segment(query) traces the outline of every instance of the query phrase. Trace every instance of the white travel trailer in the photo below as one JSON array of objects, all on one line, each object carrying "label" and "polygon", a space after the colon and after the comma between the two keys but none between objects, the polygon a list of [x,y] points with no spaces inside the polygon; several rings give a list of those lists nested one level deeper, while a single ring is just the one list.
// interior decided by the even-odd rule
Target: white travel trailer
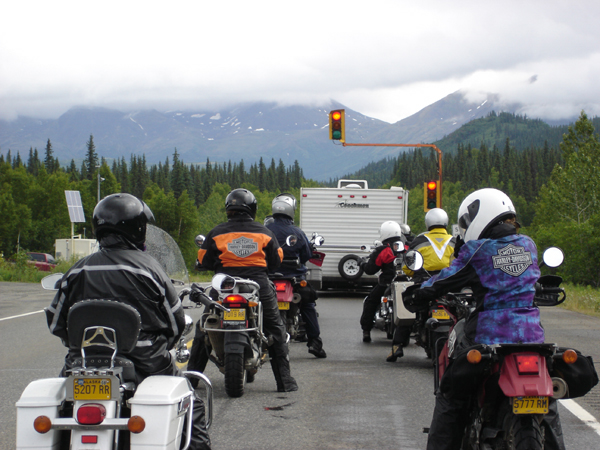
[{"label": "white travel trailer", "polygon": [[[352,289],[373,285],[377,279],[377,275],[371,276],[364,274],[357,263],[359,257],[367,257],[373,247],[375,241],[379,240],[379,231],[381,223],[391,220],[402,224],[407,222],[408,191],[400,187],[393,186],[389,189],[369,189],[366,180],[339,180],[337,188],[301,188],[300,209],[300,227],[308,237],[314,232],[324,236],[324,243],[318,250],[326,254],[321,270],[321,289],[339,288]],[[308,269],[314,269],[309,263]]]}]

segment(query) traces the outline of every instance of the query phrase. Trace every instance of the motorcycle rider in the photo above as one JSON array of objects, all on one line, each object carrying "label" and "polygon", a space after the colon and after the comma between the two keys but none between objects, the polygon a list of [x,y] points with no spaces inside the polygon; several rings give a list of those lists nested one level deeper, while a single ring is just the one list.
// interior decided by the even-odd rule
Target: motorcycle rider
[{"label": "motorcycle rider", "polygon": [[[178,341],[184,329],[185,319],[183,308],[172,282],[160,264],[145,251],[146,224],[155,220],[151,210],[145,203],[131,194],[118,193],[107,196],[96,205],[93,214],[92,224],[100,249],[75,263],[61,279],[59,288],[50,306],[45,309],[48,325],[51,333],[61,338],[64,345],[68,347],[67,317],[69,310],[75,303],[88,299],[107,299],[127,304],[135,308],[141,315],[141,329],[136,347],[130,354],[123,355],[133,362],[138,382],[151,375],[180,375],[169,351]],[[204,405],[199,396],[194,403],[194,419],[191,449],[210,449],[210,440],[205,427]],[[61,376],[66,376],[66,370],[72,368],[81,357],[79,350],[69,350]]]},{"label": "motorcycle rider", "polygon": [[[535,243],[529,237],[517,234],[519,228],[513,203],[506,194],[496,189],[486,188],[474,192],[466,197],[459,208],[458,221],[461,236],[464,243],[456,259],[446,268],[426,282],[413,294],[416,301],[433,299],[466,286],[471,288],[477,306],[464,322],[459,322],[455,328],[457,336],[450,364],[457,355],[474,344],[527,343],[544,343],[544,331],[540,323],[539,309],[534,305],[535,284],[540,275]],[[460,449],[467,416],[463,411],[467,400],[457,392],[439,390],[436,395],[436,402],[428,438],[427,450]],[[555,400],[550,400],[549,414],[544,417],[544,424],[547,449],[565,449]],[[525,257],[517,270],[509,264],[495,261],[506,248],[519,250]],[[446,370],[444,377],[450,376],[450,370]]]},{"label": "motorcycle rider", "polygon": [[[443,268],[447,267],[454,258],[454,248],[456,240],[452,235],[448,234],[447,229],[449,220],[446,212],[440,208],[433,208],[426,213],[425,218],[425,224],[428,231],[417,236],[409,245],[409,250],[416,250],[423,256],[424,262],[423,267],[415,273],[409,269],[405,264],[401,269],[416,283],[421,283],[427,279],[432,275],[438,274]],[[394,362],[404,355],[403,350],[403,345],[408,342],[410,338],[411,326],[407,326],[397,325],[394,331],[391,351],[385,361]]]},{"label": "motorcycle rider", "polygon": [[411,230],[410,226],[405,223],[400,225],[402,232],[402,233],[405,238],[406,243],[408,246],[412,242],[415,237]]},{"label": "motorcycle rider", "polygon": [[361,261],[360,266],[366,274],[371,275],[381,271],[378,281],[364,301],[363,306],[363,311],[360,320],[361,327],[363,332],[363,342],[371,342],[370,332],[373,327],[373,322],[382,297],[390,284],[396,276],[396,267],[394,263],[398,249],[392,248],[396,242],[401,241],[403,247],[405,243],[400,226],[397,222],[391,221],[385,221],[380,227],[380,237],[381,245],[377,246],[366,261]]},{"label": "motorcycle rider", "polygon": [[[312,257],[312,249],[308,238],[300,228],[294,225],[294,218],[296,207],[296,199],[292,194],[282,193],[275,197],[272,202],[272,220],[265,226],[273,232],[283,250],[284,257],[291,258],[299,258],[301,267],[294,268],[282,266],[276,271],[286,277],[294,277],[298,280],[305,280],[307,271],[306,262]],[[300,294],[301,298],[299,309],[306,328],[308,352],[319,358],[326,358],[326,353],[323,348],[316,308],[317,293],[309,282],[303,287],[296,283],[293,290]],[[299,239],[294,246],[285,245],[286,240],[289,235],[294,235]]]},{"label": "motorcycle rider", "polygon": [[[264,332],[273,338],[273,343],[268,350],[278,392],[289,392],[298,390],[297,384],[290,372],[286,329],[281,320],[274,286],[268,277],[268,271],[279,267],[283,258],[283,253],[273,233],[263,225],[254,221],[257,208],[257,201],[253,193],[246,189],[239,188],[233,190],[227,195],[225,205],[228,221],[215,226],[207,235],[198,252],[197,268],[203,269],[234,276],[250,279],[258,283],[260,287],[259,295],[263,308]],[[209,358],[210,350],[206,334],[200,330],[200,324],[198,322],[187,369],[203,372]],[[245,250],[250,248],[253,252],[236,253],[235,246],[236,241],[244,241]]]}]

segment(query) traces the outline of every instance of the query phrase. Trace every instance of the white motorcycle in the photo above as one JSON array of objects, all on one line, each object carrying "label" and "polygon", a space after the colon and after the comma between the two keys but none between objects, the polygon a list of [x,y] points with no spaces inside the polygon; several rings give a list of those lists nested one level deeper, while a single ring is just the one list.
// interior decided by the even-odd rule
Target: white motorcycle
[{"label": "white motorcycle", "polygon": [[[206,376],[198,372],[183,372],[183,376],[150,375],[138,384],[132,362],[120,354],[130,352],[136,345],[141,325],[140,315],[132,306],[109,300],[85,300],[75,304],[68,312],[69,348],[81,350],[81,358],[73,369],[67,371],[67,376],[36,380],[28,385],[17,403],[17,428],[16,439],[17,449],[95,449],[99,450],[136,449],[161,449],[180,450],[189,448],[192,433],[195,393],[188,379],[198,379],[205,387],[206,429],[210,427],[212,420],[212,384]],[[189,356],[183,336],[175,351],[178,363],[186,362]],[[63,274],[54,274],[42,279],[42,287],[53,290]],[[164,243],[172,238],[154,226],[156,234],[161,236],[161,253],[173,260]],[[184,336],[192,330],[192,319],[187,315]]]}]

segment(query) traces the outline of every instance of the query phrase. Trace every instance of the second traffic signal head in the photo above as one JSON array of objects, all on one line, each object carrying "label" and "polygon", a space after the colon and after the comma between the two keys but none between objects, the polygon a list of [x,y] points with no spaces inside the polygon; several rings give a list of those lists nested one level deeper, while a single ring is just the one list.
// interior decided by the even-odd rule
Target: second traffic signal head
[{"label": "second traffic signal head", "polygon": [[345,143],[345,109],[340,110],[334,110],[330,112],[329,117],[329,135],[330,139],[334,140],[338,140]]},{"label": "second traffic signal head", "polygon": [[439,182],[435,180],[424,182],[424,211],[428,211],[431,209],[440,207],[440,197]]}]

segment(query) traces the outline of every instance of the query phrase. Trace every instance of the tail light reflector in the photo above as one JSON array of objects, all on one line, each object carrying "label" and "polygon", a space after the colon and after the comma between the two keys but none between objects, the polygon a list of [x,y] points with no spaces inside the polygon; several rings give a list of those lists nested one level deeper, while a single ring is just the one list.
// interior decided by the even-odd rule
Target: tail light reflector
[{"label": "tail light reflector", "polygon": [[79,424],[90,425],[97,425],[103,422],[106,416],[106,410],[103,405],[94,403],[85,404],[78,408],[76,416],[76,419]]},{"label": "tail light reflector", "polygon": [[248,303],[247,302],[246,298],[240,295],[236,294],[231,294],[233,295],[229,295],[223,300],[223,304],[227,304],[229,306],[236,307],[240,307],[244,306]]},{"label": "tail light reflector", "polygon": [[539,355],[535,354],[533,355],[517,355],[515,356],[517,367],[519,374],[529,374],[533,375],[539,373]]},{"label": "tail light reflector", "polygon": [[286,282],[284,281],[275,280],[274,285],[275,283],[276,291],[279,292],[284,292],[286,289]]}]

